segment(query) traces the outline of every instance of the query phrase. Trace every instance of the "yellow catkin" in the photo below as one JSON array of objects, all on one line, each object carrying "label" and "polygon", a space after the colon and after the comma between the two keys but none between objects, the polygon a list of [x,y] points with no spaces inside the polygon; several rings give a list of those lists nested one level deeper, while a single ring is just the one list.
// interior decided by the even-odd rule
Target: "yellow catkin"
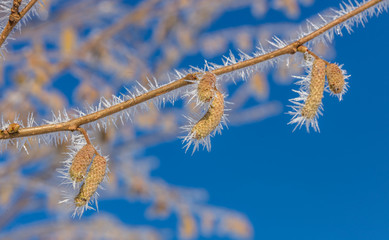
[{"label": "yellow catkin", "polygon": [[183,239],[192,239],[195,237],[197,230],[197,226],[196,222],[194,218],[191,214],[187,213],[185,213],[181,216],[180,221],[180,234]]},{"label": "yellow catkin", "polygon": [[269,88],[267,80],[263,74],[258,72],[251,77],[250,82],[250,87],[254,92],[258,98],[265,99],[267,99],[269,95]]},{"label": "yellow catkin", "polygon": [[81,148],[74,158],[70,168],[69,170],[69,174],[72,180],[79,182],[83,180],[86,174],[88,166],[90,165],[92,159],[95,152],[95,151],[94,147],[90,144],[86,144],[85,146]]},{"label": "yellow catkin", "polygon": [[251,227],[248,222],[243,219],[241,219],[237,217],[232,216],[228,216],[223,219],[224,228],[225,227],[229,231],[240,237],[244,238],[248,238],[252,235],[252,231]]},{"label": "yellow catkin", "polygon": [[105,176],[107,163],[105,158],[99,155],[97,155],[94,159],[92,163],[91,167],[83,184],[80,189],[80,190],[79,194],[75,197],[74,201],[76,206],[79,207],[86,205],[86,204],[90,199],[96,191],[99,185],[103,180]]},{"label": "yellow catkin", "polygon": [[216,90],[215,91],[215,95],[211,105],[209,109],[206,113],[194,126],[190,132],[195,133],[194,138],[196,139],[200,139],[204,138],[210,134],[219,124],[221,120],[224,113],[224,99],[223,94]]},{"label": "yellow catkin", "polygon": [[210,72],[206,72],[208,73],[205,73],[199,82],[198,87],[198,99],[203,102],[209,102],[212,98],[214,94],[214,90],[216,82],[216,75]]},{"label": "yellow catkin", "polygon": [[76,47],[77,35],[77,34],[73,28],[69,27],[63,30],[61,34],[61,52],[63,56],[67,57],[71,55],[74,51]]},{"label": "yellow catkin", "polygon": [[315,59],[311,73],[311,80],[309,88],[309,94],[305,102],[305,104],[301,111],[301,115],[306,118],[309,119],[313,119],[315,116],[317,112],[322,100],[325,82],[325,78],[326,72],[325,70],[326,66],[325,61],[321,59]]},{"label": "yellow catkin", "polygon": [[0,207],[2,204],[2,206],[6,205],[11,202],[12,198],[12,197],[16,191],[17,188],[16,179],[15,180],[13,176],[9,181],[6,182],[6,184],[0,184],[1,191],[0,192]]},{"label": "yellow catkin", "polygon": [[342,93],[344,85],[345,85],[344,76],[342,72],[342,71],[337,64],[328,64],[326,70],[327,78],[330,90],[335,94],[337,94]]}]

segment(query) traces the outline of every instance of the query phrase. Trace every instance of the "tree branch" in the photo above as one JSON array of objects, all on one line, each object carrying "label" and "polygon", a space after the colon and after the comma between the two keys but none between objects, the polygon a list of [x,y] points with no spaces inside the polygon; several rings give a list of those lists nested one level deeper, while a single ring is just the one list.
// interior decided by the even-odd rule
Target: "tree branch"
[{"label": "tree branch", "polygon": [[11,9],[11,13],[9,17],[9,20],[7,24],[3,30],[0,36],[0,48],[4,42],[11,32],[12,30],[16,25],[26,14],[38,0],[32,0],[27,4],[23,10],[19,12],[19,7],[22,1],[23,0],[14,0],[13,5]]},{"label": "tree branch", "polygon": [[[103,118],[134,106],[174,90],[194,83],[187,80],[198,80],[196,76],[200,73],[192,73],[176,81],[126,101],[118,104],[85,116],[70,120],[66,122],[55,124],[49,124],[35,127],[21,128],[17,133],[11,134],[4,134],[0,135],[0,139],[8,139],[31,136],[62,131],[75,131],[80,126]],[[375,5],[383,0],[372,0],[350,12],[320,28],[308,35],[282,48],[254,58],[237,63],[232,65],[219,68],[212,71],[215,75],[222,75],[231,72],[263,62],[283,55],[296,53],[299,47],[318,36],[329,30],[339,24]]]}]

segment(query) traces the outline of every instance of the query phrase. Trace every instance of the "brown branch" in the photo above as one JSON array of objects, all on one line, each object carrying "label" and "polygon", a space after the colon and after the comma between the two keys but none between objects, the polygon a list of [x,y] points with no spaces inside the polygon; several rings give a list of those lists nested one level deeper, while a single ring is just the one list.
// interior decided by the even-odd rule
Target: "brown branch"
[{"label": "brown branch", "polygon": [[12,30],[16,25],[26,14],[38,0],[32,0],[27,4],[23,10],[19,12],[19,7],[22,1],[23,0],[14,0],[13,5],[11,9],[11,13],[9,17],[9,20],[6,26],[3,30],[0,36],[0,48],[4,42],[11,32]]},{"label": "brown branch", "polygon": [[280,49],[249,60],[232,65],[220,68],[212,72],[219,75],[234,71],[243,68],[254,65],[259,63],[282,55],[289,54],[293,54],[297,52],[297,48],[302,45],[318,36],[322,34],[328,30],[358,14],[375,5],[383,0],[371,0],[363,5],[331,22],[308,35],[292,43],[285,47]]},{"label": "brown branch", "polygon": [[[85,116],[70,120],[66,122],[55,124],[49,124],[35,127],[23,128],[19,129],[18,133],[10,135],[0,135],[0,139],[7,139],[31,136],[63,131],[74,131],[80,126],[98,120],[154,98],[182,87],[192,84],[193,82],[186,80],[197,80],[197,75],[200,73],[192,73],[176,81],[126,101],[118,104]],[[282,48],[254,58],[247,60],[228,66],[223,67],[213,70],[213,74],[220,75],[231,72],[263,62],[285,54],[293,54],[297,52],[299,47],[337,25],[345,21],[382,1],[383,0],[372,0],[339,18],[304,37]]]}]

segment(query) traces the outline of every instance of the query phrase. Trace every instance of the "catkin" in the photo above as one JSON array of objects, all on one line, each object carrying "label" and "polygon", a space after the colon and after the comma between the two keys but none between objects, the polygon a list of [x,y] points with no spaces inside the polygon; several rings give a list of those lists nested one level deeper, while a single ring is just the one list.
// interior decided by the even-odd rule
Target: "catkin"
[{"label": "catkin", "polygon": [[183,239],[192,239],[196,236],[197,228],[196,222],[193,216],[187,213],[185,213],[181,216],[180,221],[180,235],[182,238]]},{"label": "catkin", "polygon": [[219,124],[221,120],[224,113],[224,99],[223,94],[216,90],[215,91],[215,95],[213,99],[212,103],[209,109],[206,113],[194,126],[190,132],[195,133],[194,136],[195,139],[200,139],[204,138],[210,134]]},{"label": "catkin", "polygon": [[92,163],[91,167],[83,184],[80,189],[80,190],[79,194],[75,197],[74,201],[76,206],[79,207],[84,206],[90,199],[96,191],[99,185],[103,180],[105,176],[106,172],[106,167],[107,163],[105,158],[99,155],[97,155],[94,159]]},{"label": "catkin", "polygon": [[342,72],[342,71],[337,64],[329,64],[326,69],[327,78],[330,90],[335,94],[338,94],[342,92],[345,83],[344,76]]},{"label": "catkin", "polygon": [[61,46],[61,52],[63,56],[67,57],[71,56],[75,49],[77,40],[77,34],[73,28],[69,27],[69,28],[64,29],[61,34],[61,43],[60,48]]},{"label": "catkin", "polygon": [[250,87],[254,92],[256,96],[262,100],[267,99],[269,95],[269,88],[267,80],[263,74],[259,72],[257,72],[251,77],[250,82]]},{"label": "catkin", "polygon": [[90,165],[92,159],[95,152],[95,148],[90,144],[86,144],[85,146],[81,148],[77,154],[75,156],[72,162],[71,166],[69,170],[69,174],[72,180],[76,182],[79,182],[83,180],[86,174],[88,166]]},{"label": "catkin", "polygon": [[199,82],[197,91],[198,93],[198,99],[203,102],[209,102],[212,98],[214,94],[214,92],[216,81],[216,75],[210,72],[206,72],[208,73],[205,73]]},{"label": "catkin", "polygon": [[321,59],[315,59],[313,65],[313,67],[311,73],[311,79],[309,89],[309,94],[301,111],[301,115],[306,118],[309,119],[313,119],[315,116],[317,112],[322,100],[325,82],[325,80],[326,70],[325,72],[326,65],[325,61]]}]

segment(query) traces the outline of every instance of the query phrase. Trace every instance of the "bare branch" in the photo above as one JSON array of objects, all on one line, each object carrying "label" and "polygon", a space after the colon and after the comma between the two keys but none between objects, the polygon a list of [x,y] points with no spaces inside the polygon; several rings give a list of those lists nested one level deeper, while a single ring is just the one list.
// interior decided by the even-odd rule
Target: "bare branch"
[{"label": "bare branch", "polygon": [[23,0],[14,0],[13,5],[11,9],[11,13],[9,17],[9,20],[6,26],[2,32],[0,36],[0,48],[4,42],[11,32],[12,30],[16,25],[26,14],[33,6],[38,0],[32,0],[27,4],[23,10],[19,12],[19,7],[22,1]]}]

